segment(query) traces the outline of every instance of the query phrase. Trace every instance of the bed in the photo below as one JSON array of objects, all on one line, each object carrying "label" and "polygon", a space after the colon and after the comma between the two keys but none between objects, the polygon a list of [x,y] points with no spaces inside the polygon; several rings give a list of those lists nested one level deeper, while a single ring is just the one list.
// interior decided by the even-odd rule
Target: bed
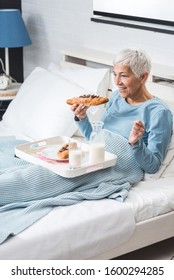
[{"label": "bed", "polygon": [[[111,259],[135,250],[174,236],[174,140],[173,136],[166,158],[159,171],[152,175],[146,175],[144,180],[136,184],[129,190],[128,195],[123,203],[112,199],[86,200],[74,205],[54,207],[49,213],[18,234],[9,238],[0,245],[0,259],[14,260],[19,259],[56,259],[60,260],[95,259]],[[24,83],[19,93],[9,107],[0,123],[0,136],[7,136],[12,135],[19,139],[30,141],[56,136],[58,130],[60,135],[77,138],[82,137],[76,126],[72,121],[72,115],[68,107],[62,108],[62,102],[68,94],[74,95],[81,89],[96,92],[103,96],[110,96],[113,86],[110,69],[112,64],[113,55],[92,50],[67,50],[62,52],[62,60],[60,64],[50,63],[47,69],[36,67]],[[156,83],[155,77],[174,80],[172,69],[167,69],[164,74],[163,68],[154,65],[151,76],[148,82],[148,87],[153,94],[163,98],[174,112],[174,86]],[[99,119],[103,109],[102,105],[98,110],[91,108],[88,116],[93,120]],[[55,92],[61,92],[61,97],[55,96]]]}]

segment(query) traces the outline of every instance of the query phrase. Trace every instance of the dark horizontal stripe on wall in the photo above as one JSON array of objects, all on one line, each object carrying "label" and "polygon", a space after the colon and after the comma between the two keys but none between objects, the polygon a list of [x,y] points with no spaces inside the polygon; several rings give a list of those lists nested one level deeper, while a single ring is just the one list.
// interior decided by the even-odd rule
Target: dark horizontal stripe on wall
[{"label": "dark horizontal stripe on wall", "polygon": [[140,22],[134,23],[136,24],[125,22],[123,21],[125,20],[119,21],[118,21],[115,19],[103,17],[97,17],[93,16],[91,19],[91,21],[101,23],[114,25],[126,27],[130,28],[134,28],[144,30],[152,31],[160,33],[170,34],[173,35],[174,33],[174,27],[172,31],[172,29],[169,28],[171,28],[170,26],[167,30],[167,26],[166,26],[163,28],[152,26],[151,27],[149,22],[148,25],[141,25]]},{"label": "dark horizontal stripe on wall", "polygon": [[157,24],[159,25],[174,26],[174,21],[161,20],[152,18],[148,18],[142,17],[132,16],[121,14],[110,13],[97,11],[96,12],[94,9],[93,14],[96,15],[104,17],[119,19],[134,21],[141,22]]}]

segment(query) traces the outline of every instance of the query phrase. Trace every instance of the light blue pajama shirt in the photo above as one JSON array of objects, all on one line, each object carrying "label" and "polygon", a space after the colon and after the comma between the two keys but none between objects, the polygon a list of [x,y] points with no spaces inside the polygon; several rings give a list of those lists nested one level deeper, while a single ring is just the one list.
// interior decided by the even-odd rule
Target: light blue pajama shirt
[{"label": "light blue pajama shirt", "polygon": [[[132,105],[127,103],[125,99],[121,97],[117,89],[112,95],[108,103],[107,103],[105,111],[101,119],[104,123],[104,128],[115,133],[119,134],[128,139],[134,120],[141,120],[145,127],[145,131],[142,138],[136,144],[132,146],[132,150],[135,158],[140,167],[142,167],[145,172],[153,174],[157,172],[166,155],[167,149],[171,139],[172,131],[172,121],[173,117],[171,112],[165,103],[160,99],[156,97],[138,105]],[[92,130],[92,127],[89,121],[88,116],[86,118],[80,121],[76,121],[77,125],[87,140],[89,139],[90,134]]]}]

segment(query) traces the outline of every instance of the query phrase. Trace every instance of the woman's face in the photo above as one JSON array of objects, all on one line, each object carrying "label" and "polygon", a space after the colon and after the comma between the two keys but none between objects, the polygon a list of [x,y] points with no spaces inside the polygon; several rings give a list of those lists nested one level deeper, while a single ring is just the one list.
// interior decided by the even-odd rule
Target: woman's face
[{"label": "woman's face", "polygon": [[120,95],[124,98],[128,98],[135,99],[139,96],[141,95],[141,89],[143,84],[141,78],[137,78],[130,68],[122,64],[119,63],[114,65],[114,70],[113,68],[114,76],[114,81],[117,86],[118,86],[120,93]]}]

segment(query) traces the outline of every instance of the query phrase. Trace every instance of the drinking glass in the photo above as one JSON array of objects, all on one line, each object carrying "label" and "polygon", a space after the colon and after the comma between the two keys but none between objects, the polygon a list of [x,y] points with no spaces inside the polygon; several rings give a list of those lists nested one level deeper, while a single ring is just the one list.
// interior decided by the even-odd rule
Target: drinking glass
[{"label": "drinking glass", "polygon": [[72,169],[79,168],[81,167],[82,157],[82,147],[81,142],[74,139],[70,139],[69,142],[69,168]]}]

